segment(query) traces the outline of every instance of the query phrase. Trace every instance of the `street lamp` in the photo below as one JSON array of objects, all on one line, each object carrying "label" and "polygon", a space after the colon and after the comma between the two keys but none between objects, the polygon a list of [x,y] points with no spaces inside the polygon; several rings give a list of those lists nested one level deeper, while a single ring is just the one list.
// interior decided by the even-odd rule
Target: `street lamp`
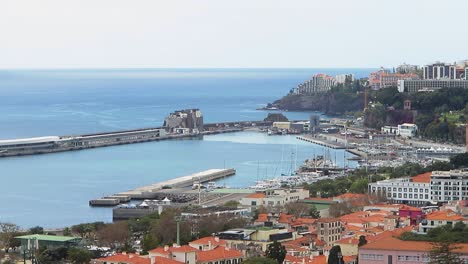
[{"label": "street lamp", "polygon": [[338,260],[338,264],[343,264],[343,256],[341,252],[338,252],[337,254]]}]

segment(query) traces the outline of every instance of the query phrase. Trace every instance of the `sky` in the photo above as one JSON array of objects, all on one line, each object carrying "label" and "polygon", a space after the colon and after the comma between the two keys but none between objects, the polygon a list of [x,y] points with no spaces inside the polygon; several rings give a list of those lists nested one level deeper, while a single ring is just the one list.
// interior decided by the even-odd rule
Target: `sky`
[{"label": "sky", "polygon": [[466,18],[468,10],[468,1],[464,0],[276,0],[125,0],[0,0],[0,69],[21,68],[195,68],[367,68],[396,66],[404,62],[421,65],[437,61],[451,62],[468,58],[468,36]]}]

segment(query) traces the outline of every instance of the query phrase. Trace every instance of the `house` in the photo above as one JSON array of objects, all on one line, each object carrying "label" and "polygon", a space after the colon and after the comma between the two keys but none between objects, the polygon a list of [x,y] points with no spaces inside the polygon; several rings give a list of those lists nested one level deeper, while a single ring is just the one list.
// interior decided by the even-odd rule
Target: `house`
[{"label": "house", "polygon": [[240,200],[240,205],[246,207],[250,207],[254,209],[258,206],[262,205],[265,206],[275,206],[284,205],[291,202],[297,202],[304,199],[309,197],[309,191],[305,189],[301,188],[296,188],[292,189],[281,189],[267,190],[251,194],[245,197]]},{"label": "house", "polygon": [[201,251],[197,252],[197,264],[240,264],[243,259],[243,254],[241,251],[227,247],[223,246],[219,246],[211,250]]},{"label": "house", "polygon": [[399,210],[399,215],[401,218],[405,217],[409,219],[410,221],[410,225],[417,225],[422,219],[424,215],[421,208],[406,205],[402,205]]},{"label": "house", "polygon": [[63,236],[48,235],[36,234],[31,235],[26,235],[14,237],[20,241],[22,250],[30,249],[32,247],[39,250],[40,247],[49,248],[69,247],[76,246],[80,243],[81,239],[77,237]]},{"label": "house", "polygon": [[342,224],[339,218],[321,218],[316,221],[317,231],[317,235],[318,239],[324,242],[328,246],[333,245],[334,242],[337,241],[341,239],[342,225]]},{"label": "house", "polygon": [[[403,241],[393,237],[387,237],[362,246],[359,249],[359,264],[369,264],[380,263],[384,264],[403,263],[425,263],[429,262],[429,253],[433,247],[432,243],[420,241]],[[468,263],[468,243],[454,245],[457,247],[453,252],[460,254],[460,259]]]},{"label": "house", "polygon": [[189,246],[190,246],[197,249],[201,251],[204,251],[211,250],[219,246],[225,246],[227,245],[225,240],[219,239],[219,237],[211,236],[207,237],[205,237],[189,242]]},{"label": "house", "polygon": [[[93,264],[155,264],[155,262],[152,262],[150,258],[141,256],[136,254],[133,254],[122,253],[98,259],[97,259],[93,261]],[[182,264],[184,263],[176,262],[178,263],[172,262],[158,262],[158,264]]]},{"label": "house", "polygon": [[150,259],[156,259],[156,257],[160,257],[170,259],[187,264],[197,264],[197,252],[200,250],[187,245],[179,246],[175,244],[170,247],[168,246],[160,247],[153,249],[148,252]]},{"label": "house", "polygon": [[460,215],[449,209],[446,210],[436,211],[426,215],[425,219],[420,222],[422,223],[419,223],[419,232],[423,233],[427,233],[429,230],[440,226],[447,225],[453,225],[457,222],[461,221],[465,223],[466,224],[468,224],[468,219],[467,219]]},{"label": "house", "polygon": [[358,254],[358,249],[359,239],[358,239],[354,237],[349,237],[351,238],[342,238],[342,239],[335,242],[334,245],[339,245],[343,256],[354,256]]}]

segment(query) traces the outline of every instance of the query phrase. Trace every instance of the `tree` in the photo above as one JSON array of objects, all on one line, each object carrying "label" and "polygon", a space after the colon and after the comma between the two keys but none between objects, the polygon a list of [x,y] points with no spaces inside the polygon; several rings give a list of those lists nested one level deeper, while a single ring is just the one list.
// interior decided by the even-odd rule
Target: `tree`
[{"label": "tree", "polygon": [[31,234],[44,234],[44,228],[39,226],[36,226],[31,228],[30,227],[29,232]]},{"label": "tree", "polygon": [[223,205],[226,207],[233,208],[237,208],[239,204],[239,201],[231,200],[229,201],[228,201]]},{"label": "tree", "polygon": [[142,242],[142,250],[143,250],[142,254],[145,255],[146,255],[148,251],[152,249],[157,247],[159,244],[159,242],[153,234],[149,233],[144,236]]},{"label": "tree", "polygon": [[368,180],[364,178],[353,182],[349,190],[350,193],[357,193],[364,194],[368,192]]},{"label": "tree", "polygon": [[362,234],[359,238],[358,247],[360,247],[368,243],[367,242],[367,241],[365,236],[363,235]]},{"label": "tree", "polygon": [[452,163],[456,169],[461,167],[468,166],[468,153],[463,153],[454,156],[450,158],[450,163]]},{"label": "tree", "polygon": [[317,206],[313,205],[310,207],[309,214],[310,216],[317,219],[320,218],[320,211],[315,207]]},{"label": "tree", "polygon": [[337,245],[335,246],[333,246],[330,250],[328,258],[328,264],[341,264],[342,262],[341,251],[341,247]]},{"label": "tree", "polygon": [[304,203],[297,202],[293,202],[285,205],[285,208],[288,214],[291,214],[297,217],[301,217],[302,216],[307,215],[310,209],[308,205]]},{"label": "tree", "polygon": [[430,258],[430,263],[433,264],[459,264],[463,263],[458,254],[453,251],[459,248],[452,242],[446,241],[441,241],[439,242],[432,243],[432,248],[429,254]]},{"label": "tree", "polygon": [[253,258],[249,258],[242,262],[244,264],[277,264],[277,262],[273,259],[265,257],[251,257]]},{"label": "tree", "polygon": [[269,258],[276,260],[278,264],[284,263],[283,262],[286,256],[286,250],[285,246],[282,246],[279,242],[275,240],[274,242],[268,245],[266,252],[266,256]]},{"label": "tree", "polygon": [[15,238],[19,230],[19,226],[16,225],[11,223],[0,223],[0,240],[3,244],[6,253],[8,253],[9,249],[15,246],[15,242],[18,242]]},{"label": "tree", "polygon": [[75,248],[70,248],[68,252],[68,258],[71,262],[73,264],[85,264],[90,263],[91,257],[92,259],[92,254],[88,250],[84,250]]},{"label": "tree", "polygon": [[131,235],[130,232],[129,227],[127,222],[123,221],[109,224],[102,228],[97,232],[97,236],[101,244],[115,248],[121,247],[124,243],[128,241]]},{"label": "tree", "polygon": [[63,232],[63,236],[71,236],[72,235],[71,232],[70,228],[66,227],[67,228],[64,228]]}]

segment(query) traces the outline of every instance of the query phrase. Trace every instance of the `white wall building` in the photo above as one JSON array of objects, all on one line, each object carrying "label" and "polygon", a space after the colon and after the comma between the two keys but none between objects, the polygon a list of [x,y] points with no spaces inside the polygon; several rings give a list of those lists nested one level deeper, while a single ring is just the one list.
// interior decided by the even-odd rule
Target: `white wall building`
[{"label": "white wall building", "polygon": [[395,178],[397,179],[392,179],[380,181],[374,183],[370,183],[368,187],[371,194],[384,193],[389,201],[390,200],[397,203],[424,204],[431,201],[431,196],[430,189],[431,191],[430,183],[420,182],[413,182],[411,178]]},{"label": "white wall building", "polygon": [[309,191],[301,188],[295,189],[282,189],[268,190],[251,194],[245,197],[240,200],[240,206],[250,207],[254,208],[261,205],[266,206],[272,206],[283,205],[292,202],[296,202],[304,199],[309,197]]},{"label": "white wall building", "polygon": [[449,171],[434,171],[431,176],[431,190],[432,200],[435,202],[446,202],[456,200],[468,200],[468,170],[453,170]]},{"label": "white wall building", "polygon": [[418,129],[417,125],[408,123],[403,123],[405,124],[398,125],[397,135],[399,135],[406,138],[413,137],[416,135]]}]

